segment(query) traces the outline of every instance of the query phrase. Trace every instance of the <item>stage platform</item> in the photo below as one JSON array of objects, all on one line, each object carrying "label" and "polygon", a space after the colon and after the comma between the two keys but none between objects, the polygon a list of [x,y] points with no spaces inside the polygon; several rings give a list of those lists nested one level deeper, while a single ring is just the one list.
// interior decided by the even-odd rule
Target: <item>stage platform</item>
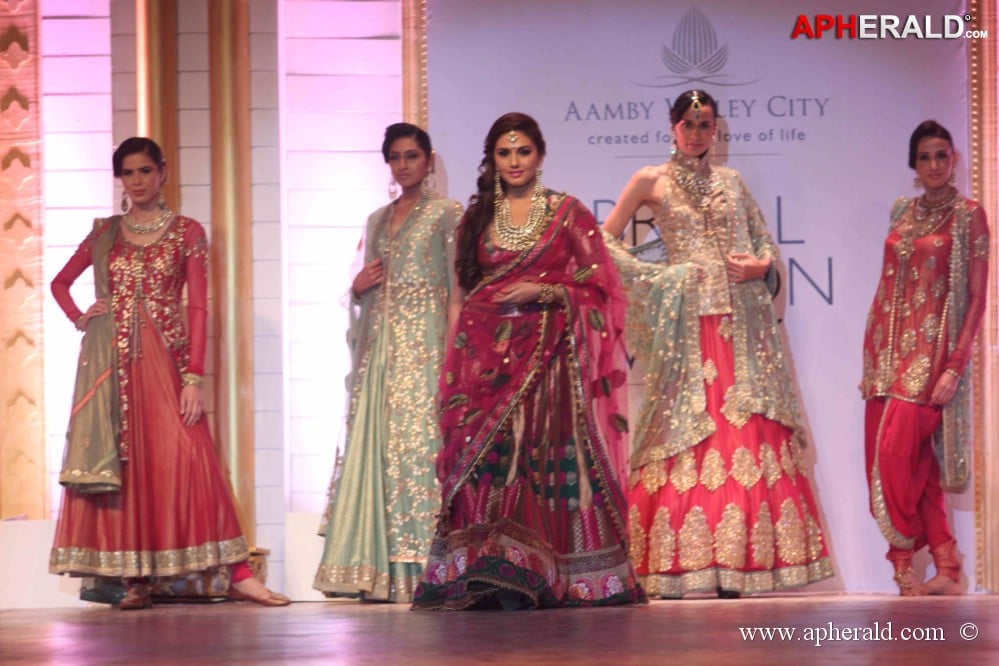
[{"label": "stage platform", "polygon": [[[147,611],[122,612],[108,606],[0,611],[0,664],[133,664],[140,666],[183,663],[212,664],[586,664],[878,664],[986,664],[999,655],[999,595],[971,595],[962,597],[905,599],[886,595],[834,595],[759,596],[742,600],[692,599],[653,602],[645,606],[598,609],[566,609],[537,611],[413,612],[404,606],[347,601],[305,602],[282,608],[263,608],[246,602],[199,605],[159,605]],[[778,633],[768,640],[760,632],[769,629]]]}]

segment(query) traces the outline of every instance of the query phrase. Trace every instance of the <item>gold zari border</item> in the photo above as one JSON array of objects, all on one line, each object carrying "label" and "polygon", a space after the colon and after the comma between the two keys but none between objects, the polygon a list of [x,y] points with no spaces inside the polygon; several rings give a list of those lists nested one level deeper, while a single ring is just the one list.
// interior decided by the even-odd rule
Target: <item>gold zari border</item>
[{"label": "gold zari border", "polygon": [[359,595],[366,599],[383,600],[405,603],[411,603],[414,592],[420,581],[420,575],[407,576],[392,575],[387,572],[380,572],[372,566],[334,566],[320,565],[313,584],[314,588],[323,592],[329,596],[346,595]]},{"label": "gold zari border", "polygon": [[639,577],[640,583],[650,597],[658,596],[664,598],[681,598],[687,594],[703,592],[714,592],[719,588],[744,594],[756,594],[800,587],[832,577],[834,573],[830,558],[826,557],[808,564],[784,567],[766,571],[746,572],[717,567],[709,568],[677,575],[656,574]]},{"label": "gold zari border", "polygon": [[249,558],[249,549],[245,537],[241,536],[234,539],[220,542],[211,542],[182,549],[159,551],[102,551],[86,548],[54,548],[51,553],[49,568],[50,573],[112,577],[135,577],[172,576],[200,571],[213,567],[241,562]]}]

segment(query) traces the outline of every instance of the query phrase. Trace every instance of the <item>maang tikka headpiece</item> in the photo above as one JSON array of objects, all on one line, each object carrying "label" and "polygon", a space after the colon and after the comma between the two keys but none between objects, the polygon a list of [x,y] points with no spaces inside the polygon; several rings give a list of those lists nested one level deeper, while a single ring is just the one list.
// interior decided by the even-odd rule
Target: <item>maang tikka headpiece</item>
[{"label": "maang tikka headpiece", "polygon": [[508,142],[512,144],[516,144],[519,138],[518,133],[517,135],[516,131],[511,130],[507,135]]},{"label": "maang tikka headpiece", "polygon": [[701,110],[702,106],[699,97],[698,91],[695,90],[691,92],[691,104],[690,109],[694,112],[694,116],[695,120],[699,120],[701,115]]}]

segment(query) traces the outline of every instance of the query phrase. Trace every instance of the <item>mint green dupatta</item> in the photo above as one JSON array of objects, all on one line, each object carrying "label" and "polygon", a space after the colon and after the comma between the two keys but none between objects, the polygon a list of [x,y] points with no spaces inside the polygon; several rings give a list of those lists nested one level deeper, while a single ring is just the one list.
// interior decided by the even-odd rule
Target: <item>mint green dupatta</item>
[{"label": "mint green dupatta", "polygon": [[[114,343],[114,315],[110,313],[90,319],[82,340],[73,399],[73,403],[62,467],[59,477],[59,484],[82,493],[113,493],[121,491],[121,476],[118,443],[120,429],[116,347]],[[117,232],[120,216],[95,219],[93,233],[93,263],[96,298],[110,300],[109,277],[109,254]]]}]

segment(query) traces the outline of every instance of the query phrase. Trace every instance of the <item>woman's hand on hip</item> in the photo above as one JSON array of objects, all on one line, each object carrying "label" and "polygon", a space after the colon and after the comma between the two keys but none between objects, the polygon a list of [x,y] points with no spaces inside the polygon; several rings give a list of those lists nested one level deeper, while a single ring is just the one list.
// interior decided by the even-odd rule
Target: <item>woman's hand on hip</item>
[{"label": "woman's hand on hip", "polygon": [[85,331],[90,319],[107,314],[109,310],[107,299],[101,298],[94,302],[87,310],[84,314],[79,317],[75,323],[78,330]]}]

